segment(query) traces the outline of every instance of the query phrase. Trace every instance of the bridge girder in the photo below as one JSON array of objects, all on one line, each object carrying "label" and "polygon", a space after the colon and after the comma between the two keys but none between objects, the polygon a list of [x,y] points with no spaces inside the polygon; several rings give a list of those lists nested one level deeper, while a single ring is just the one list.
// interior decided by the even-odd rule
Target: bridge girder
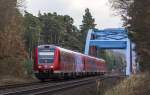
[{"label": "bridge girder", "polygon": [[127,35],[127,30],[123,28],[112,28],[112,29],[96,30],[92,30],[92,29],[88,31],[86,42],[85,49],[85,54],[89,55],[87,54],[89,54],[90,46],[94,46],[101,49],[125,49],[126,53],[126,75],[131,75],[132,67],[131,69],[132,65],[132,56],[131,54],[132,50],[131,46],[131,42]]}]

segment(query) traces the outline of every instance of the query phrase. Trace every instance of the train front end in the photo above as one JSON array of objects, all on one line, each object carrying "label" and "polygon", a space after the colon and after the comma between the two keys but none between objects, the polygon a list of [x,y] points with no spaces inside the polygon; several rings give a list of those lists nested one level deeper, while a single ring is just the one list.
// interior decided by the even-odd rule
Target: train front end
[{"label": "train front end", "polygon": [[35,52],[35,56],[34,71],[35,75],[38,79],[43,80],[48,79],[53,77],[54,73],[54,71],[58,70],[59,68],[59,53],[57,47],[49,45],[41,45],[37,47]]}]

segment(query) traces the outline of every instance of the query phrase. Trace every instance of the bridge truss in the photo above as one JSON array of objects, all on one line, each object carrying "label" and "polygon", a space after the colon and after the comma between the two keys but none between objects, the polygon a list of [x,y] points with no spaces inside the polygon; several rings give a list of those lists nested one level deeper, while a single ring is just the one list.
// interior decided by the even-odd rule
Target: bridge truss
[{"label": "bridge truss", "polygon": [[96,50],[101,49],[124,49],[126,53],[125,52],[126,56],[126,75],[130,75],[132,70],[131,71],[132,67],[132,56],[131,51],[132,53],[131,43],[130,39],[129,39],[127,34],[127,30],[123,28],[112,28],[112,29],[96,30],[92,29],[94,30],[89,30],[87,36],[85,48],[85,54],[89,55],[89,52],[94,49]]}]

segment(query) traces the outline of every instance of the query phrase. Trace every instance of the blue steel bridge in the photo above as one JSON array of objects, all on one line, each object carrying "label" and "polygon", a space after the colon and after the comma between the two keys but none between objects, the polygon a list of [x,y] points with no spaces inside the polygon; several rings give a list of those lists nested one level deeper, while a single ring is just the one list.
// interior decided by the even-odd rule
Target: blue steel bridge
[{"label": "blue steel bridge", "polygon": [[129,40],[127,33],[128,35],[128,31],[124,28],[109,28],[111,29],[106,29],[100,30],[92,29],[88,31],[86,42],[85,48],[85,52],[84,53],[88,55],[89,55],[90,51],[92,54],[93,50],[92,52],[93,49],[95,53],[98,49],[121,49],[125,50],[126,60],[126,69],[125,67],[126,71],[126,75],[131,75],[132,69],[132,50],[131,43],[130,38]]}]

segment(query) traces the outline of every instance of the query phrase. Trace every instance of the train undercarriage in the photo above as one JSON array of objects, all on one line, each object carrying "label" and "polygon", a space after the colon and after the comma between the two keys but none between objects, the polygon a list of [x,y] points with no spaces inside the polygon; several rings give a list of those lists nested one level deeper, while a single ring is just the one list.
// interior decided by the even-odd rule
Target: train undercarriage
[{"label": "train undercarriage", "polygon": [[67,73],[59,72],[61,73],[56,73],[49,71],[44,71],[46,72],[41,72],[35,73],[35,75],[39,80],[43,81],[49,79],[72,79],[84,77],[93,76],[98,76],[106,74],[103,72],[71,72]]}]

